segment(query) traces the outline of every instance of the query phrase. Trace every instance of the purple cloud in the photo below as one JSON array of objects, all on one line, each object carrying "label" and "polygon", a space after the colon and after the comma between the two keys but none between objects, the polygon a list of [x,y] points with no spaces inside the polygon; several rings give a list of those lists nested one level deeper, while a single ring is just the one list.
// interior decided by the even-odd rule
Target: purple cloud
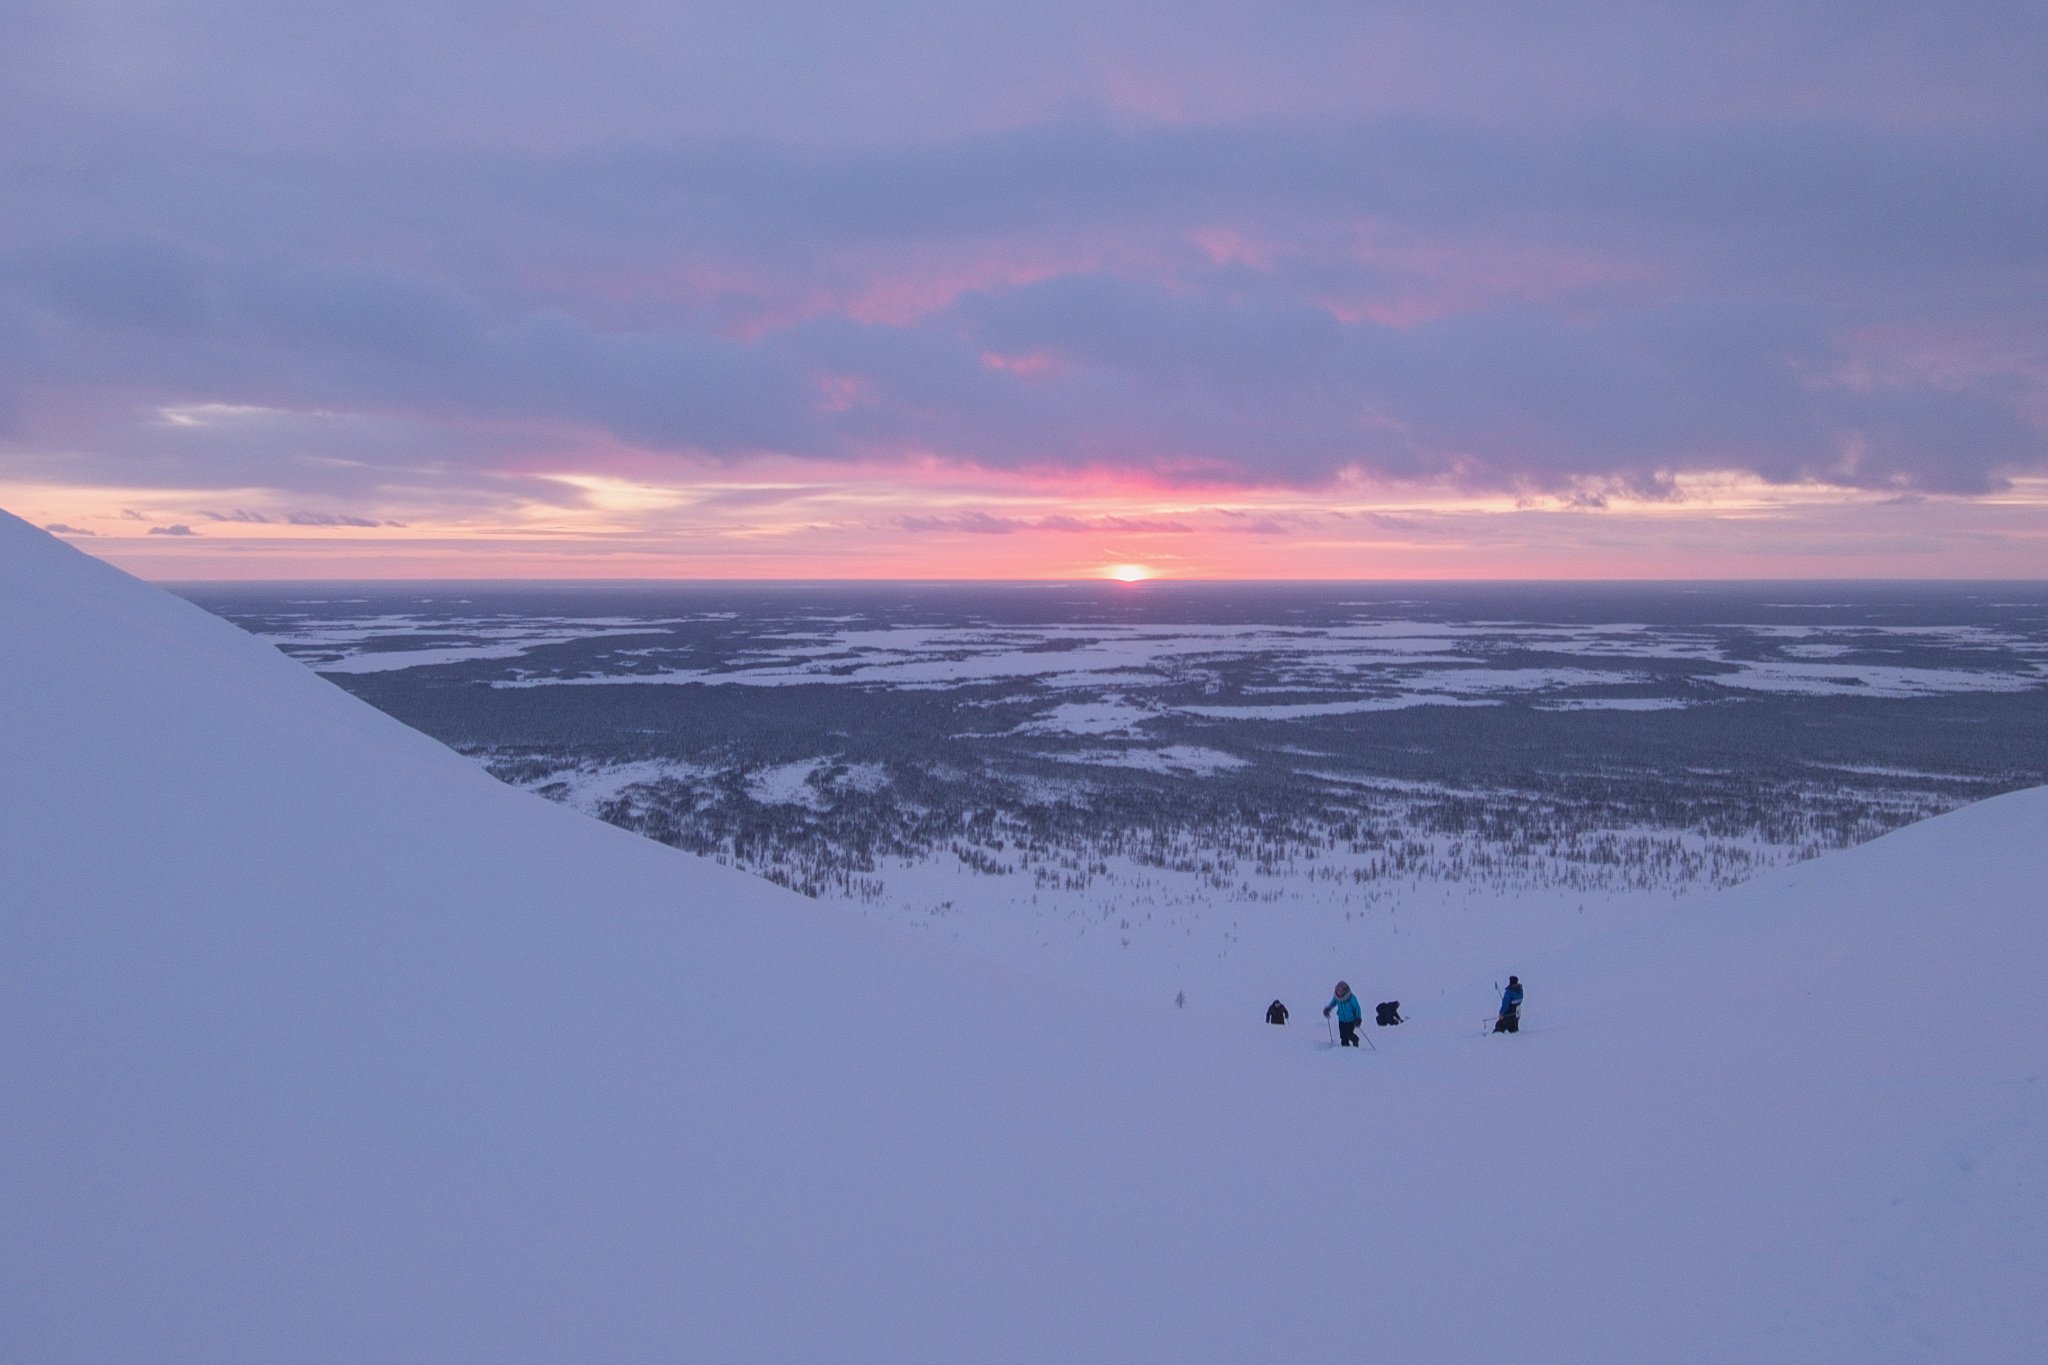
[{"label": "purple cloud", "polygon": [[247,509],[233,509],[225,511],[203,509],[197,514],[212,522],[262,525],[280,524],[305,527],[345,527],[372,528],[404,525],[397,522],[346,514],[306,511],[297,511],[277,516]]},{"label": "purple cloud", "polygon": [[374,528],[387,526],[402,527],[402,523],[345,514],[300,511],[289,514],[284,520],[291,525],[305,527],[341,527]]},{"label": "purple cloud", "polygon": [[909,532],[939,532],[1001,535],[1033,531],[1100,533],[1186,534],[1195,532],[1196,528],[1184,521],[1167,518],[1128,517],[1119,515],[1084,517],[1061,515],[1027,518],[996,516],[979,510],[939,516],[904,516],[893,519],[891,526]]},{"label": "purple cloud", "polygon": [[[392,488],[434,486],[447,501],[569,496],[530,472],[607,472],[612,463],[795,456],[863,467],[933,457],[999,469],[1103,467],[1161,480],[1323,486],[1344,471],[1591,498],[1585,480],[1655,492],[1684,471],[1736,469],[1778,481],[1969,494],[2048,468],[2039,320],[2048,307],[2048,182],[2037,147],[2048,82],[2048,24],[2039,7],[1984,0],[1936,16],[1827,3],[1526,11],[1483,5],[1276,13],[1217,3],[1052,7],[1037,20],[880,7],[606,4],[614,28],[527,9],[505,24],[403,10],[409,43],[370,42],[383,1],[349,20],[213,0],[168,30],[129,16],[105,32],[28,5],[0,24],[0,461],[40,478],[244,489],[363,507]],[[124,81],[85,80],[103,44],[123,41]]]}]

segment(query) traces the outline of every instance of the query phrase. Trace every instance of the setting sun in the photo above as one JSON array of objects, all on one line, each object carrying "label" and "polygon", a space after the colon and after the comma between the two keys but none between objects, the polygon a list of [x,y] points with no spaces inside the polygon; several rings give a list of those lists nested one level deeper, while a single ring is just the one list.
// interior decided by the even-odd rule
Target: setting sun
[{"label": "setting sun", "polygon": [[1107,577],[1120,582],[1129,583],[1141,582],[1153,577],[1153,571],[1146,566],[1135,564],[1124,563],[1109,566],[1104,572]]}]

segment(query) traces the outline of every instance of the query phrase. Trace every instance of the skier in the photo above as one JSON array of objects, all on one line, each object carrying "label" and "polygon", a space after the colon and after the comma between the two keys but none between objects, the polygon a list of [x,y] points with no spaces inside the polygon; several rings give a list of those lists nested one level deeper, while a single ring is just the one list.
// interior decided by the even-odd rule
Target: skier
[{"label": "skier", "polygon": [[1346,982],[1341,981],[1336,984],[1333,998],[1322,1012],[1327,1019],[1335,1010],[1341,1047],[1359,1047],[1358,1029],[1362,1019],[1362,1007]]},{"label": "skier", "polygon": [[1403,1017],[1399,1014],[1399,1001],[1380,1002],[1376,1008],[1376,1026],[1383,1027],[1398,1025],[1404,1022]]},{"label": "skier", "polygon": [[1493,1028],[1494,1033],[1517,1033],[1519,1028],[1519,1009],[1525,994],[1517,976],[1511,975],[1508,986],[1503,993],[1499,1013]]},{"label": "skier", "polygon": [[1276,999],[1270,1005],[1265,1017],[1268,1024],[1285,1026],[1289,1012],[1282,1002]]}]

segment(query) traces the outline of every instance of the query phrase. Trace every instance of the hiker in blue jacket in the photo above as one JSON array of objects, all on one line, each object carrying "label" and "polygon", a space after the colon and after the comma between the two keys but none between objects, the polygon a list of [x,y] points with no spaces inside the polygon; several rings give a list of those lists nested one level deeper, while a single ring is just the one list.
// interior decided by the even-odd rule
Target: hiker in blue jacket
[{"label": "hiker in blue jacket", "polygon": [[1503,993],[1499,1014],[1492,1031],[1496,1033],[1517,1033],[1519,1028],[1519,1009],[1525,994],[1517,976],[1510,975],[1508,987]]},{"label": "hiker in blue jacket", "polygon": [[1341,1047],[1359,1047],[1358,1029],[1362,1019],[1362,1007],[1346,982],[1340,981],[1336,985],[1333,998],[1322,1012],[1327,1019],[1335,1011]]}]

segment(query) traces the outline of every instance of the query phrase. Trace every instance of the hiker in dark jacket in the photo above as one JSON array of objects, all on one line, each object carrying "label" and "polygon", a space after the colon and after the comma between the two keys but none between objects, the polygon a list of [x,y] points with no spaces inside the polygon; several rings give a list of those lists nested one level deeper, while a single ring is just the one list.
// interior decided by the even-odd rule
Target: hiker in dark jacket
[{"label": "hiker in dark jacket", "polygon": [[1405,1021],[1400,1014],[1398,1001],[1380,1002],[1376,1008],[1376,1026],[1383,1027],[1397,1025]]},{"label": "hiker in dark jacket", "polygon": [[1335,1011],[1341,1047],[1359,1047],[1358,1029],[1362,1019],[1362,1007],[1346,982],[1341,981],[1336,984],[1333,998],[1322,1012],[1327,1019]]},{"label": "hiker in dark jacket", "polygon": [[1265,1017],[1267,1024],[1285,1026],[1289,1013],[1283,1003],[1276,999],[1270,1005]]},{"label": "hiker in dark jacket", "polygon": [[1496,1033],[1517,1033],[1519,1028],[1519,1010],[1525,994],[1517,976],[1511,975],[1508,986],[1503,993],[1499,1014],[1492,1031]]}]

